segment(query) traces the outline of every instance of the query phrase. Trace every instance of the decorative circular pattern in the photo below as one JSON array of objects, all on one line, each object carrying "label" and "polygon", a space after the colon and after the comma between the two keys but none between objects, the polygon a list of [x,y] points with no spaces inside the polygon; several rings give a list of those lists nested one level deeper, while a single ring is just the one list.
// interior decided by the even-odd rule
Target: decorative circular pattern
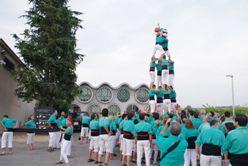
[{"label": "decorative circular pattern", "polygon": [[108,108],[110,115],[116,115],[116,114],[121,112],[121,110],[119,106],[115,104],[112,105],[111,104]]},{"label": "decorative circular pattern", "polygon": [[97,105],[97,104],[93,104],[88,107],[87,111],[89,114],[96,113],[101,113],[101,110],[100,106]]},{"label": "decorative circular pattern", "polygon": [[113,96],[113,95],[110,88],[107,86],[105,85],[101,87],[97,90],[96,95],[96,97],[99,102],[106,103],[110,102]]},{"label": "decorative circular pattern", "polygon": [[80,86],[80,94],[78,96],[79,101],[85,103],[89,102],[92,98],[93,96],[93,92],[91,88],[87,85],[84,85]]},{"label": "decorative circular pattern", "polygon": [[120,102],[127,102],[130,98],[130,93],[127,86],[122,86],[118,89],[117,93],[117,97]]},{"label": "decorative circular pattern", "polygon": [[140,109],[134,104],[132,104],[128,106],[126,110],[127,115],[129,113],[134,113],[138,111]]},{"label": "decorative circular pattern", "polygon": [[143,87],[139,88],[135,93],[135,97],[138,102],[144,103],[148,101],[149,99],[148,89]]}]

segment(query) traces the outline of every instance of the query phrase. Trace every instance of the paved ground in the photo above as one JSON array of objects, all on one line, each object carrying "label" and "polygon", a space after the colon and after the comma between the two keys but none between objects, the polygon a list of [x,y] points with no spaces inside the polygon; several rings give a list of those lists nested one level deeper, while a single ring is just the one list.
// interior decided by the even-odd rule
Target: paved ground
[{"label": "paved ground", "polygon": [[[2,156],[0,156],[0,166],[53,166],[57,165],[55,163],[59,160],[60,152],[59,150],[54,152],[48,152],[46,151],[48,143],[48,136],[44,135],[45,136],[36,136],[36,150],[32,151],[28,151],[26,147],[26,135],[24,134],[15,134],[14,139],[14,154],[10,155]],[[77,143],[78,134],[74,134],[72,149],[72,158],[68,160],[70,161],[70,166],[85,166],[96,165],[94,164],[90,164],[87,162],[88,158],[88,145],[84,144],[82,145]],[[119,157],[109,162],[109,166],[117,166],[122,165],[120,164]]]}]

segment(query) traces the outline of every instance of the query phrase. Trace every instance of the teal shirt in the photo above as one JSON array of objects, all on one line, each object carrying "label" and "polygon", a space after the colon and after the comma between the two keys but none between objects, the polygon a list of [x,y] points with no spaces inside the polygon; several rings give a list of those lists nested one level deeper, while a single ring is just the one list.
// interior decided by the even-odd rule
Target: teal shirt
[{"label": "teal shirt", "polygon": [[158,135],[159,133],[159,127],[162,125],[157,125],[155,121],[151,123],[152,129],[152,133],[150,134],[154,135]]},{"label": "teal shirt", "polygon": [[156,94],[156,90],[152,89],[151,89],[148,91],[149,97],[154,97]]},{"label": "teal shirt", "polygon": [[142,120],[137,124],[135,126],[135,132],[136,134],[140,132],[149,132],[147,133],[152,134],[152,131],[151,124],[150,124],[147,122],[143,120]]},{"label": "teal shirt", "polygon": [[185,140],[183,136],[175,136],[171,135],[167,138],[164,138],[160,136],[156,138],[156,142],[159,149],[161,153],[160,156],[162,157],[165,152],[167,152],[168,148],[172,146],[173,144],[179,140],[180,140],[180,142],[178,146],[172,151],[165,156],[160,163],[161,166],[183,166],[184,164],[184,155],[186,148],[187,150],[188,144],[186,140]]},{"label": "teal shirt", "polygon": [[26,122],[25,125],[26,126],[29,128],[33,128],[32,129],[36,128],[36,125],[34,121],[32,120],[30,120]]},{"label": "teal shirt", "polygon": [[116,121],[112,121],[111,123],[110,121],[110,130],[116,132],[117,130],[117,126],[115,122]]},{"label": "teal shirt", "polygon": [[98,119],[94,119],[90,121],[89,129],[90,128],[92,130],[99,130],[99,123]]},{"label": "teal shirt", "polygon": [[169,69],[170,71],[174,71],[174,62],[169,62]]},{"label": "teal shirt", "polygon": [[210,124],[208,122],[204,122],[206,123],[203,123],[199,126],[198,131],[200,133],[205,130],[209,128],[210,128]]},{"label": "teal shirt", "polygon": [[67,127],[65,131],[65,134],[70,135],[72,135],[73,131],[73,128],[71,127]]},{"label": "teal shirt", "polygon": [[157,71],[162,71],[162,65],[160,64],[156,64],[156,67]]},{"label": "teal shirt", "polygon": [[107,117],[101,117],[99,120],[99,127],[101,128],[102,127],[109,128],[110,122],[109,118]]},{"label": "teal shirt", "polygon": [[196,129],[189,129],[185,127],[183,127],[182,130],[183,136],[184,136],[186,140],[191,137],[197,137],[198,135],[198,130]]},{"label": "teal shirt", "polygon": [[162,61],[161,65],[164,66],[168,66],[169,65],[169,61],[165,59],[162,59]]},{"label": "teal shirt", "polygon": [[157,98],[164,98],[164,94],[167,92],[163,89],[159,89],[161,90],[158,90],[156,94],[157,96]]},{"label": "teal shirt", "polygon": [[82,119],[82,124],[88,124],[89,126],[91,118],[88,116],[83,116]]},{"label": "teal shirt", "polygon": [[190,119],[192,122],[195,128],[198,129],[202,123],[203,122],[199,119],[201,118],[190,117]]},{"label": "teal shirt", "polygon": [[164,37],[160,36],[157,36],[156,39],[156,43],[162,46],[163,48],[168,47],[168,39]]},{"label": "teal shirt", "polygon": [[131,120],[123,120],[120,126],[120,128],[124,131],[130,132],[134,134],[134,133],[135,129],[134,131],[135,127],[134,122]]},{"label": "teal shirt", "polygon": [[166,128],[165,132],[162,134],[161,131],[163,130],[164,126],[162,125],[161,124],[158,128],[156,137],[160,137],[158,136],[165,137],[169,137],[170,135],[170,130],[169,132],[170,128]]},{"label": "teal shirt", "polygon": [[156,67],[156,65],[155,61],[151,61],[150,63],[150,67]]},{"label": "teal shirt", "polygon": [[222,132],[218,129],[217,128],[212,126],[212,127],[209,128],[201,132],[198,137],[196,141],[194,142],[199,146],[206,143],[207,144],[211,144],[219,146],[222,146],[223,145],[225,141],[225,137],[223,133],[224,132]]},{"label": "teal shirt", "polygon": [[176,98],[176,94],[175,90],[171,90],[170,93],[170,97],[171,99],[175,99]]},{"label": "teal shirt", "polygon": [[222,152],[225,153],[230,152],[228,153],[235,154],[243,154],[248,153],[248,141],[247,137],[248,135],[248,131],[247,127],[237,127],[237,128],[229,132],[227,135],[225,143],[222,148]]},{"label": "teal shirt", "polygon": [[1,122],[2,122],[2,124],[6,127],[4,128],[11,129],[15,126],[14,125],[17,121],[17,120],[9,118],[3,118]]},{"label": "teal shirt", "polygon": [[49,117],[48,122],[48,124],[55,123],[57,124],[56,116],[53,114]]}]

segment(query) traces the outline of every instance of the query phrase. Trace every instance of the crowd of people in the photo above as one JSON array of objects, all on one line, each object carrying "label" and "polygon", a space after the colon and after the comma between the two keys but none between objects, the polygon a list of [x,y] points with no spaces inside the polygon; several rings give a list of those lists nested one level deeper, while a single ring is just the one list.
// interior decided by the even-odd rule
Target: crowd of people
[{"label": "crowd of people", "polygon": [[[150,166],[150,165],[173,166],[231,166],[247,166],[248,164],[248,133],[247,116],[238,114],[232,117],[229,111],[223,115],[213,112],[206,113],[205,110],[195,111],[189,108],[183,109],[177,104],[175,88],[173,83],[174,79],[174,64],[169,53],[168,46],[168,33],[166,29],[159,27],[155,28],[156,38],[156,42],[150,65],[150,85],[149,96],[150,110],[140,110],[136,112],[125,112],[122,114],[113,115],[109,113],[108,109],[104,108],[101,113],[92,113],[90,116],[87,112],[82,115],[82,126],[79,141],[80,144],[89,144],[89,155],[88,162],[106,166],[110,161],[118,156],[121,161],[121,165],[129,166],[133,164]],[[73,122],[71,117],[64,112],[59,113],[55,111],[48,120],[49,128],[50,126],[48,149],[49,153],[60,148],[60,158],[57,164],[61,164],[68,165],[72,149]],[[2,150],[1,155],[12,153],[13,131],[14,126],[17,121],[5,115],[2,120],[1,123],[4,128],[1,144]],[[24,125],[32,129],[27,135],[27,143],[29,151],[34,149],[34,139],[36,126],[32,115]],[[156,59],[156,51],[160,51],[161,55]]]}]

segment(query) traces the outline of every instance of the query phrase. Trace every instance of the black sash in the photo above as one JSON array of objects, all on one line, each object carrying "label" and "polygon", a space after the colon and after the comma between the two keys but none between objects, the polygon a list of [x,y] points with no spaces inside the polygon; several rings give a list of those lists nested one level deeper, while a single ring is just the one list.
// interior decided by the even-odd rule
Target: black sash
[{"label": "black sash", "polygon": [[164,99],[170,99],[170,95],[168,94],[164,94]]},{"label": "black sash", "polygon": [[152,139],[156,139],[156,135],[152,135]]},{"label": "black sash", "polygon": [[162,75],[162,71],[157,71],[157,76],[161,76]]},{"label": "black sash", "polygon": [[111,130],[112,134],[110,135],[113,136],[116,134],[116,131]]},{"label": "black sash", "polygon": [[123,137],[127,139],[134,139],[134,137],[132,133],[127,131],[123,131]]},{"label": "black sash", "polygon": [[194,137],[190,137],[187,139],[188,145],[187,149],[195,149],[195,142],[197,138],[196,136],[192,136]]},{"label": "black sash", "polygon": [[150,71],[155,71],[155,67],[150,67]]},{"label": "black sash", "polygon": [[169,74],[174,74],[174,70],[169,70]]},{"label": "black sash", "polygon": [[160,159],[160,161],[162,161],[166,155],[172,151],[179,145],[180,141],[179,139],[178,141],[173,144],[172,143],[172,147],[171,145],[167,150],[162,156]]},{"label": "black sash", "polygon": [[7,132],[13,132],[15,130],[12,128],[7,128]]},{"label": "black sash", "polygon": [[99,134],[99,130],[91,130],[91,136],[99,136],[100,132]]},{"label": "black sash", "polygon": [[210,156],[208,155],[217,156],[221,156],[221,147],[217,145],[209,144],[203,144],[202,149],[202,154],[206,155]]},{"label": "black sash", "polygon": [[148,132],[138,132],[137,135],[137,140],[149,140],[149,136]]},{"label": "black sash", "polygon": [[70,141],[71,139],[71,135],[67,134],[64,134],[64,138],[65,140]]},{"label": "black sash", "polygon": [[168,69],[166,65],[163,65],[162,68],[162,70],[167,70]]},{"label": "black sash", "polygon": [[87,127],[88,129],[89,125],[90,124],[83,123],[82,125],[83,127]]},{"label": "black sash", "polygon": [[157,103],[163,103],[163,98],[157,98]]},{"label": "black sash", "polygon": [[246,154],[230,154],[230,162],[232,165],[233,166],[248,166],[248,153],[244,153]]},{"label": "black sash", "polygon": [[171,102],[174,103],[176,103],[176,98],[171,98]]},{"label": "black sash", "polygon": [[154,96],[150,96],[149,99],[150,100],[155,100],[155,97]]},{"label": "black sash", "polygon": [[102,128],[101,126],[100,131],[100,135],[103,135],[108,134],[108,133],[103,126]]}]

